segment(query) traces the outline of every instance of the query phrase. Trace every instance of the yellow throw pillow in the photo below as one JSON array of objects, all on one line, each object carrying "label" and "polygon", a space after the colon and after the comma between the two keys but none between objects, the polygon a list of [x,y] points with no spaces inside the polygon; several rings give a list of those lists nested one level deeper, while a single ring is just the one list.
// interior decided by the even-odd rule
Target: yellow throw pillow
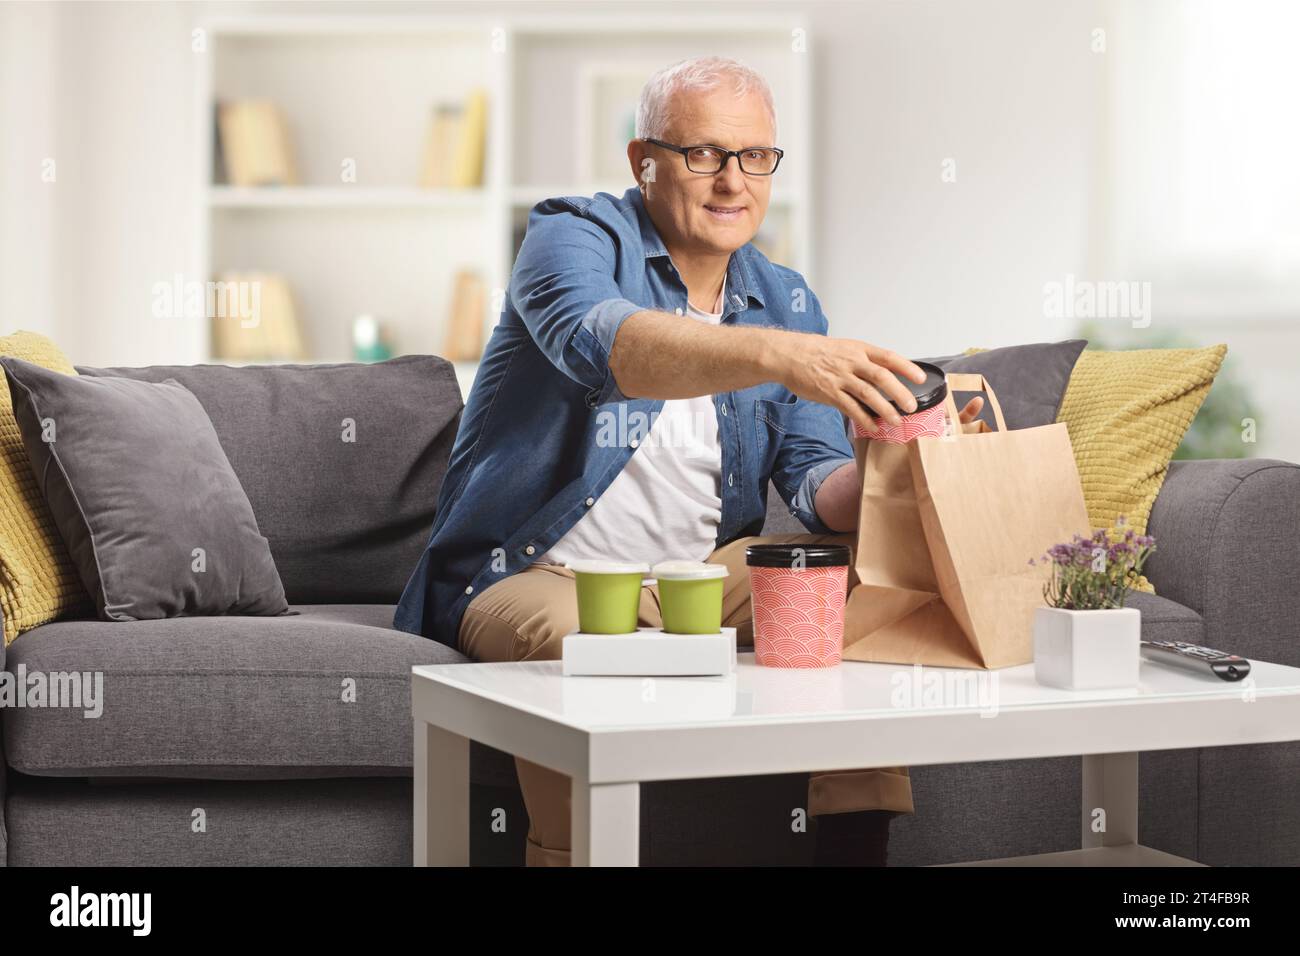
[{"label": "yellow throw pillow", "polygon": [[1165,479],[1171,459],[1209,391],[1226,355],[1227,345],[1221,344],[1204,348],[1082,352],[1070,378],[1056,421],[1066,423],[1078,466],[1090,520],[1094,528],[1111,527],[1120,515],[1139,533],[1145,533],[1152,506]]},{"label": "yellow throw pillow", "polygon": [[[70,613],[92,613],[89,598],[54,523],[39,486],[30,469],[28,457],[15,419],[7,382],[0,382],[0,610],[3,614],[4,639],[6,647],[20,633]],[[77,374],[57,345],[39,334],[20,331],[0,339],[0,356],[12,356],[65,374]]]}]

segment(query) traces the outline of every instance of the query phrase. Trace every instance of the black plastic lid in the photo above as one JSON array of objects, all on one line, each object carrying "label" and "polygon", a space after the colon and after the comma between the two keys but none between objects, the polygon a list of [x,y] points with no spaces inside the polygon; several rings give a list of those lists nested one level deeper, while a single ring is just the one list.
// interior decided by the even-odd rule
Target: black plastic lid
[{"label": "black plastic lid", "polygon": [[[931,408],[943,402],[948,393],[945,372],[937,366],[923,361],[913,362],[927,374],[924,383],[917,383],[903,376],[894,373],[900,382],[910,391],[917,401],[917,412]],[[890,400],[890,404],[901,414],[911,414],[898,407],[896,402]]]},{"label": "black plastic lid", "polygon": [[767,544],[747,546],[746,551],[747,566],[786,568],[847,566],[851,559],[850,549],[843,545],[822,545],[816,544],[802,545]]}]

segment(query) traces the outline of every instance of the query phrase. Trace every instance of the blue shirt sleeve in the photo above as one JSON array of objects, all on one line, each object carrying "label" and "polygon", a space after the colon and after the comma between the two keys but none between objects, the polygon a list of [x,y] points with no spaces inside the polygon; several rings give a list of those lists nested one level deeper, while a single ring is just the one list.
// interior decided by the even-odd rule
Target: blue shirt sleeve
[{"label": "blue shirt sleeve", "polygon": [[590,407],[626,400],[609,369],[609,355],[618,329],[627,317],[645,308],[625,298],[615,280],[616,255],[613,236],[563,199],[541,202],[531,211],[526,235],[512,271],[509,287],[510,301],[540,349],[561,372],[587,389],[587,403]]},{"label": "blue shirt sleeve", "polygon": [[[838,409],[816,402],[800,399],[785,431],[775,459],[772,480],[793,514],[810,532],[823,534],[835,532],[823,524],[816,512],[814,504],[818,490],[827,476],[841,467],[854,461],[844,416]],[[815,295],[809,289],[808,297],[813,309],[813,334],[825,335],[829,326]]]}]

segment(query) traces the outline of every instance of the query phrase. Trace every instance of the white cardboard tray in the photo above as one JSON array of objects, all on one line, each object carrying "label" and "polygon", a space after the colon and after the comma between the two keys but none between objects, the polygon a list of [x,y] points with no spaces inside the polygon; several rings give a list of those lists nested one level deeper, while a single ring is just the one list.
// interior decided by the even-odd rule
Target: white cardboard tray
[{"label": "white cardboard tray", "polygon": [[635,632],[617,635],[601,635],[578,632],[567,635],[562,642],[563,675],[570,676],[719,676],[734,673],[736,665],[736,630],[725,626],[718,634],[691,635],[669,634],[658,628],[640,628]]}]

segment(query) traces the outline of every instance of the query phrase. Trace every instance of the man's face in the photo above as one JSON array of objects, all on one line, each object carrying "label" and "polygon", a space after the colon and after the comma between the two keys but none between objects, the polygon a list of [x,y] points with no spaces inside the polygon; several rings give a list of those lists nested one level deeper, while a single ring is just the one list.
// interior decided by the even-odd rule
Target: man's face
[{"label": "man's face", "polygon": [[[627,148],[635,176],[642,180],[645,160],[652,160],[653,179],[644,191],[646,209],[667,245],[686,251],[729,254],[753,239],[763,220],[769,203],[772,177],[742,174],[735,157],[728,157],[726,165],[716,175],[688,171],[684,155],[635,139]],[[756,92],[739,99],[727,84],[708,92],[684,92],[674,95],[670,111],[673,119],[661,140],[678,146],[715,145],[730,149],[775,145],[772,125],[762,99]]]}]

